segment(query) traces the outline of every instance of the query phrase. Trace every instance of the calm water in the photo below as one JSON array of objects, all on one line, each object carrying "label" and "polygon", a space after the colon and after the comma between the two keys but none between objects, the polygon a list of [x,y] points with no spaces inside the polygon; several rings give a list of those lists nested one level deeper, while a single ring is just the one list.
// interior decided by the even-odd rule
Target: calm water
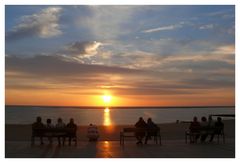
[{"label": "calm water", "polygon": [[56,123],[57,118],[60,117],[66,122],[71,118],[74,118],[76,123],[79,125],[88,125],[89,123],[93,123],[99,125],[111,125],[130,124],[134,124],[141,115],[146,120],[149,116],[157,123],[177,122],[175,120],[186,121],[191,121],[193,116],[198,116],[199,118],[202,116],[207,116],[210,114],[235,114],[235,107],[207,108],[140,108],[130,108],[123,108],[113,109],[109,108],[109,111],[103,108],[98,108],[94,109],[84,108],[58,107],[36,107],[10,106],[6,106],[5,113],[5,120],[6,124],[29,124],[33,122],[37,116],[41,116],[44,122],[46,118],[51,118],[53,121],[53,123]]}]

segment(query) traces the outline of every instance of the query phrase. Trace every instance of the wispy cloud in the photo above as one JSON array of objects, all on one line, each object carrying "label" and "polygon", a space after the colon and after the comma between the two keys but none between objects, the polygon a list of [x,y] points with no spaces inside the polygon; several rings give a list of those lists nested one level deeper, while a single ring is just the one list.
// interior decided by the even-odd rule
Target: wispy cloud
[{"label": "wispy cloud", "polygon": [[200,30],[213,29],[214,28],[214,24],[205,24],[207,25],[203,25],[199,27]]},{"label": "wispy cloud", "polygon": [[91,34],[95,37],[99,39],[114,39],[119,37],[117,36],[123,35],[130,32],[128,29],[124,28],[125,23],[130,19],[131,19],[132,15],[135,11],[135,9],[139,9],[138,7],[134,6],[88,6],[88,10],[92,14],[84,18],[80,16],[77,21],[78,26],[82,28],[83,27],[90,31]]},{"label": "wispy cloud", "polygon": [[163,26],[161,27],[149,29],[142,31],[144,33],[149,33],[162,31],[171,30],[175,30],[175,29],[183,27],[182,23],[178,24],[166,26]]},{"label": "wispy cloud", "polygon": [[59,19],[62,8],[58,7],[49,7],[44,9],[43,9],[38,13],[34,13],[36,14],[22,16],[19,23],[15,26],[13,28],[11,31],[7,32],[6,37],[7,40],[11,40],[24,38],[32,36],[36,36],[42,38],[47,38],[57,36],[62,34],[59,23]]}]

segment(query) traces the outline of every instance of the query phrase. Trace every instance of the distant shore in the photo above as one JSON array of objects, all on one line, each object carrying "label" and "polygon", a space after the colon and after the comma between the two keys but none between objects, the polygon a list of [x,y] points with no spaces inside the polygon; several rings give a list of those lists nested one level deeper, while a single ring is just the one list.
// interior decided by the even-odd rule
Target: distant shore
[{"label": "distant shore", "polygon": [[[5,127],[5,140],[8,141],[30,141],[31,135],[31,124],[27,125],[17,124],[6,124]],[[187,128],[188,130],[189,124],[187,123],[165,123],[163,124],[159,124],[163,141],[166,140],[176,140],[183,139],[184,141],[184,133]],[[119,134],[122,129],[127,127],[131,127],[131,125],[118,125],[114,126],[98,126],[100,134],[100,140],[105,141],[115,141],[119,140]],[[225,128],[225,132],[226,138],[235,138],[235,120],[224,120]],[[78,126],[77,132],[78,140],[82,141],[86,141],[87,139],[86,135],[88,126]]]}]

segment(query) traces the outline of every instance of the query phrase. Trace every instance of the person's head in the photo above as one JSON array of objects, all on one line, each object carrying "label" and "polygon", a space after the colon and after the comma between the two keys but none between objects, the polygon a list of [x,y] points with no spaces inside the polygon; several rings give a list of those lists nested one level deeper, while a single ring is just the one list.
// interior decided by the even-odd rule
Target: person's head
[{"label": "person's head", "polygon": [[141,117],[139,117],[139,121],[143,121],[143,118]]},{"label": "person's head", "polygon": [[152,119],[150,118],[149,117],[147,121],[148,123],[152,122]]},{"label": "person's head", "polygon": [[58,118],[58,123],[62,123],[62,119],[60,118]]},{"label": "person's head", "polygon": [[210,117],[209,115],[208,120],[208,121],[212,121],[213,120],[211,115]]},{"label": "person's head", "polygon": [[217,121],[220,122],[222,121],[222,118],[221,117],[217,117]]},{"label": "person's head", "polygon": [[70,123],[74,124],[72,123],[74,123],[74,119],[72,117],[70,120]]},{"label": "person's head", "polygon": [[47,124],[51,124],[51,119],[47,119]]},{"label": "person's head", "polygon": [[198,121],[197,117],[195,116],[194,115],[193,121],[196,122]]},{"label": "person's head", "polygon": [[39,115],[36,119],[37,122],[40,123],[41,123],[42,120],[40,116]]},{"label": "person's head", "polygon": [[202,122],[206,122],[207,120],[207,118],[203,116],[202,119],[201,117]]}]

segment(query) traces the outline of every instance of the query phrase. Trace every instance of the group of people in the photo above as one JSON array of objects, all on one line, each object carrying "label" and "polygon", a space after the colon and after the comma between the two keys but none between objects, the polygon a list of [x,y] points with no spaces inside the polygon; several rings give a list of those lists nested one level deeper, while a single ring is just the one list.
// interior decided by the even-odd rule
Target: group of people
[{"label": "group of people", "polygon": [[210,136],[209,142],[212,142],[214,138],[215,135],[219,134],[223,131],[224,125],[222,121],[221,117],[218,117],[216,122],[214,122],[211,116],[209,116],[208,121],[206,117],[202,117],[201,120],[201,122],[199,122],[196,116],[195,116],[189,127],[190,133],[193,133],[194,136],[189,138],[191,143],[196,142],[200,137],[201,142],[205,142],[205,141],[209,134]]},{"label": "group of people", "polygon": [[[137,122],[136,121],[135,127],[140,130],[137,130],[135,133],[135,137],[136,135],[137,143],[135,144],[143,144],[143,141],[143,140],[145,136],[145,141],[144,143],[147,144],[147,142],[152,136],[156,136],[158,131],[159,131],[160,128],[153,122],[151,118],[148,118],[146,123],[142,117],[141,116]],[[146,134],[145,129],[149,129],[148,130]]]},{"label": "group of people", "polygon": [[[58,117],[57,122],[55,125],[53,124],[51,119],[47,119],[46,122],[46,124],[42,123],[42,119],[41,117],[37,117],[36,120],[37,121],[33,123],[32,126],[33,129],[66,129],[71,129],[73,130],[72,134],[68,135],[69,139],[69,144],[71,144],[71,141],[72,139],[75,135],[77,129],[77,125],[74,123],[74,119],[72,117],[69,121],[69,123],[65,124],[62,119],[63,118],[59,118]],[[62,141],[64,144],[65,138],[66,137],[59,135],[58,137],[58,141],[59,145],[60,145]],[[51,145],[52,141],[52,133],[48,132],[50,133],[45,133],[45,136],[47,136]],[[43,144],[43,140],[41,136],[40,138],[41,144]]]},{"label": "group of people", "polygon": [[[215,135],[221,133],[224,127],[221,117],[218,117],[216,122],[215,123],[210,115],[208,119],[208,121],[206,117],[202,117],[200,122],[199,122],[197,117],[195,116],[189,127],[190,133],[195,133],[190,138],[191,143],[195,142],[200,138],[201,142],[204,142],[208,136],[209,134],[210,136],[209,142],[213,141]],[[138,121],[137,121],[135,125],[136,129],[140,129],[135,131],[135,136],[138,142],[135,144],[143,144],[143,140],[145,136],[145,140],[144,143],[147,144],[147,141],[153,136],[157,136],[157,132],[159,132],[160,128],[153,122],[151,118],[148,118],[146,123],[142,117],[140,117]],[[69,123],[65,124],[61,118],[58,118],[57,122],[54,126],[51,119],[46,119],[46,124],[42,123],[42,119],[41,117],[37,117],[36,122],[34,122],[32,126],[34,130],[34,128],[41,129],[39,128],[50,129],[54,128],[59,129],[70,128],[74,130],[73,134],[76,134],[77,126],[74,122],[74,120],[72,117],[69,121]],[[89,141],[97,141],[99,137],[98,127],[96,125],[90,124],[87,130],[87,136],[89,139]],[[58,140],[59,145],[60,143],[65,141],[65,137],[59,135]],[[72,137],[77,136],[75,135],[70,135],[69,138],[69,145],[71,142]],[[50,134],[48,137],[49,138],[49,142],[52,143],[52,138]],[[42,145],[43,141],[41,136],[40,139]]]},{"label": "group of people", "polygon": [[[68,128],[73,129],[72,135],[68,135],[69,139],[69,144],[71,144],[71,141],[73,137],[76,137],[77,126],[74,122],[74,120],[72,117],[69,122],[70,123],[65,124],[62,119],[63,118],[58,118],[57,122],[55,125],[53,124],[51,119],[47,119],[45,125],[42,121],[42,119],[41,117],[37,117],[36,120],[37,121],[33,123],[32,126],[33,129],[70,129]],[[92,124],[91,123],[88,127],[87,132],[87,136],[89,139],[89,141],[97,141],[99,137],[98,127],[96,125]],[[45,133],[45,136],[47,136],[51,145],[52,141],[52,134],[50,131],[49,133]],[[64,144],[65,138],[64,136],[58,136],[58,142],[60,146],[61,142],[63,142]],[[43,144],[43,140],[41,136],[40,138],[41,144]]]}]

